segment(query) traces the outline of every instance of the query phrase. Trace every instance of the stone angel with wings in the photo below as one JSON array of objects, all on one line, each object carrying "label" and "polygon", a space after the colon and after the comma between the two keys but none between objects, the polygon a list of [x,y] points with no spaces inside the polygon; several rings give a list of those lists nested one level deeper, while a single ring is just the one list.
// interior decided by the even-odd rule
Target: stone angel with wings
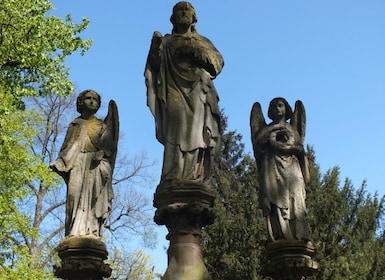
[{"label": "stone angel with wings", "polygon": [[309,241],[306,219],[306,191],[309,180],[309,174],[308,163],[304,148],[304,143],[306,120],[304,107],[301,101],[296,101],[294,113],[289,103],[283,98],[279,97],[271,100],[268,111],[268,116],[273,122],[266,124],[259,102],[253,104],[250,120],[251,135],[254,153],[260,178],[260,187],[259,191],[260,201],[260,206],[267,219],[268,233],[270,241],[273,242],[280,240],[292,240]]},{"label": "stone angel with wings", "polygon": [[65,139],[60,151],[57,159],[50,164],[50,168],[64,178],[67,185],[66,218],[65,225],[65,234],[67,237],[76,236],[90,236],[101,237],[103,234],[104,222],[109,215],[111,210],[111,202],[113,198],[112,181],[112,176],[115,163],[119,133],[119,121],[118,112],[116,104],[112,99],[109,103],[108,114],[104,120],[98,119],[95,115],[101,104],[101,98],[99,94],[92,90],[85,90],[77,97],[77,110],[81,115],[70,123]]}]

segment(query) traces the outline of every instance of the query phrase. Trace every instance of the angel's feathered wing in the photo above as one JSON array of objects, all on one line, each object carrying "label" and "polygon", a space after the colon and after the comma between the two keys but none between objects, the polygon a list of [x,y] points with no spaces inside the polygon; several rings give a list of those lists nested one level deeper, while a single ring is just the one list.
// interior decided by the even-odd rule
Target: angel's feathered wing
[{"label": "angel's feathered wing", "polygon": [[110,154],[108,156],[109,161],[113,169],[114,167],[116,158],[118,142],[119,134],[119,118],[117,106],[115,102],[116,101],[110,100],[108,107],[108,113],[104,121],[108,130],[105,136],[109,140],[105,142],[107,142],[109,147],[108,146],[108,151],[110,151]]},{"label": "angel's feathered wing", "polygon": [[[303,104],[301,101],[297,100],[295,104],[295,109],[290,123],[293,128],[297,131],[300,137],[301,143],[303,146],[304,144],[305,137],[306,131],[306,118],[305,109]],[[303,154],[298,155],[298,158],[299,162],[306,185],[310,182],[309,164],[308,161],[307,157],[305,153],[301,153]]]},{"label": "angel's feathered wing", "polygon": [[292,117],[290,123],[293,128],[297,131],[301,139],[301,144],[304,144],[304,142],[306,131],[306,118],[305,109],[303,103],[299,100],[297,100],[295,104],[295,109]]},{"label": "angel's feathered wing", "polygon": [[261,106],[259,102],[255,102],[253,105],[251,112],[250,120],[251,136],[251,140],[253,145],[254,155],[258,165],[261,161],[262,159],[262,155],[261,148],[258,143],[257,138],[257,134],[260,129],[266,126],[265,118],[264,117],[262,111]]}]

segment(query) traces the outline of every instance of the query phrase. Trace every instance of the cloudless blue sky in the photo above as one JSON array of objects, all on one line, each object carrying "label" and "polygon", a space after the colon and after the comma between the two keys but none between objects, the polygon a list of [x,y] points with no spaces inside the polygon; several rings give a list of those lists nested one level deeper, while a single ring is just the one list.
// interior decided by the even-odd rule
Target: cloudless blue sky
[{"label": "cloudless blue sky", "polygon": [[[366,178],[369,192],[385,194],[385,70],[385,1],[329,0],[316,1],[302,0],[280,0],[272,1],[250,0],[197,0],[191,1],[198,15],[197,32],[211,40],[224,57],[225,63],[224,69],[214,82],[220,97],[220,106],[228,117],[230,130],[236,130],[243,135],[246,151],[252,153],[249,123],[250,110],[254,102],[259,101],[266,116],[269,101],[276,96],[285,97],[293,107],[296,100],[301,100],[306,108],[307,120],[307,132],[305,142],[313,146],[322,172],[337,165],[341,167],[341,181],[348,177],[357,188]],[[67,60],[71,80],[76,84],[78,91],[91,88],[101,93],[105,105],[109,99],[115,99],[119,108],[121,129],[125,136],[125,144],[120,151],[133,155],[145,151],[151,159],[157,159],[159,164],[158,171],[160,176],[163,148],[156,140],[154,120],[146,104],[146,91],[143,73],[153,31],[159,31],[163,34],[170,33],[172,26],[169,20],[175,1],[165,0],[150,0],[132,1],[116,0],[110,1],[86,0],[76,1],[54,0],[55,14],[61,17],[68,13],[72,14],[74,22],[80,22],[82,17],[88,17],[91,21],[90,26],[81,36],[95,41],[86,56],[74,55]],[[161,267],[166,261],[166,253],[162,252],[164,261],[154,260]],[[158,236],[159,241],[164,241],[164,236]]]}]

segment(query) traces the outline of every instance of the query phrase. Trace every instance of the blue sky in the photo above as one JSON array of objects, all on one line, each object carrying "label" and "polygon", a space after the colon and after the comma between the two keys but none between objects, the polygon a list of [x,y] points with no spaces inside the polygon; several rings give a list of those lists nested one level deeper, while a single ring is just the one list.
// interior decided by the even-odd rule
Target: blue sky
[{"label": "blue sky", "polygon": [[[224,69],[214,82],[220,97],[220,106],[228,117],[230,130],[236,130],[244,136],[246,151],[252,153],[251,147],[249,121],[250,111],[254,102],[259,101],[266,115],[269,100],[278,96],[285,97],[292,106],[299,98],[304,104],[307,115],[307,132],[305,142],[315,147],[318,162],[323,172],[337,165],[341,168],[341,180],[348,176],[357,188],[366,178],[369,192],[385,194],[385,151],[384,147],[385,131],[385,1],[327,0],[318,1],[300,0],[289,1],[285,0],[268,1],[252,0],[197,0],[191,2],[196,9],[198,17],[197,31],[211,40],[224,57],[225,63]],[[131,156],[145,151],[151,159],[158,159],[159,166],[156,172],[160,172],[163,148],[155,138],[154,120],[146,104],[146,91],[143,74],[148,51],[153,32],[170,33],[172,26],[169,20],[173,6],[178,1],[160,0],[132,1],[117,0],[111,1],[86,0],[76,1],[54,0],[55,14],[61,17],[68,13],[72,14],[74,22],[79,22],[84,15],[92,21],[81,37],[93,39],[94,44],[85,56],[74,55],[68,59],[67,64],[71,68],[70,77],[80,90],[91,88],[101,93],[105,107],[109,99],[115,99],[119,108],[121,129],[125,136],[125,146],[120,149]]]}]

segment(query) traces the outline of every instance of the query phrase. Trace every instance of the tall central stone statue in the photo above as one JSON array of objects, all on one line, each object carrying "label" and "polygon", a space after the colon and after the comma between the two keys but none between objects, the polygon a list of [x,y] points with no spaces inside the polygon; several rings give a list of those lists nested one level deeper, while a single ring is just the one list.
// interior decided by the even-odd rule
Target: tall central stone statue
[{"label": "tall central stone statue", "polygon": [[169,256],[169,266],[163,279],[188,279],[180,275],[194,275],[193,279],[208,279],[207,271],[201,259],[200,238],[200,228],[211,222],[211,214],[214,198],[208,182],[214,153],[220,137],[219,128],[220,124],[219,120],[218,95],[212,81],[222,70],[224,63],[222,56],[208,39],[198,34],[196,30],[197,16],[194,8],[190,3],[182,1],[175,5],[170,19],[173,26],[172,33],[163,36],[158,32],[154,32],[145,69],[145,74],[147,89],[147,103],[155,119],[157,140],[164,145],[164,154],[161,181],[157,188],[154,199],[154,205],[157,209],[154,220],[161,225],[165,224],[170,229],[167,237],[170,241]]},{"label": "tall central stone statue", "polygon": [[224,63],[222,57],[211,42],[206,38],[198,34],[195,28],[197,17],[194,9],[189,2],[180,2],[175,5],[171,19],[174,28],[171,35],[162,36],[158,31],[154,33],[145,72],[147,88],[148,105],[155,118],[156,124],[156,137],[164,146],[164,157],[161,182],[169,180],[186,180],[203,181],[208,178],[213,150],[218,143],[219,135],[219,119],[218,96],[212,81],[221,71]]}]

